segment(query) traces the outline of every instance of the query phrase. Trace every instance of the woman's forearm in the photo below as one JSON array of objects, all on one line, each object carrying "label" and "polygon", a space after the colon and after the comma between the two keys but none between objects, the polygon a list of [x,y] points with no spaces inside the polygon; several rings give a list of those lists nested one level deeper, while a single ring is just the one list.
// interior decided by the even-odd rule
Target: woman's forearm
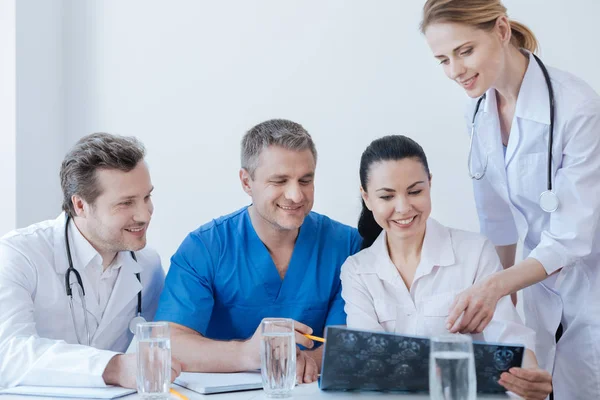
[{"label": "woman's forearm", "polygon": [[513,266],[496,273],[491,278],[494,286],[501,297],[515,293],[520,290],[542,281],[548,276],[542,264],[534,258],[526,258]]}]

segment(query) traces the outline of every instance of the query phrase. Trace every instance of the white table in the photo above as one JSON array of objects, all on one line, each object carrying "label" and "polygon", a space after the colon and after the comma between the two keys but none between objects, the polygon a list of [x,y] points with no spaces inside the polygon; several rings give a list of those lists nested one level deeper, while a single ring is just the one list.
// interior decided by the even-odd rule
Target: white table
[{"label": "white table", "polygon": [[[318,387],[317,383],[298,385],[294,390],[291,399],[330,399],[334,400],[345,399],[375,400],[386,399],[419,400],[429,399],[428,394],[406,394],[374,392],[337,392],[321,391]],[[191,400],[198,400],[202,399],[211,400],[261,400],[268,399],[262,390],[255,390],[220,394],[202,395],[179,386],[173,385],[174,389],[186,396]],[[35,397],[27,396],[5,395],[0,395],[0,400],[31,400]],[[509,399],[509,396],[479,396],[478,399],[485,400]],[[142,399],[137,394],[133,394],[120,399],[129,400]],[[45,400],[58,399],[49,397],[37,397],[37,399]],[[176,400],[176,397],[171,396],[169,400]]]},{"label": "white table", "polygon": [[[389,399],[420,400],[429,399],[429,394],[407,394],[372,392],[341,392],[321,391],[316,383],[297,385],[293,392],[291,399],[353,399],[370,400]],[[174,385],[173,387],[182,394],[186,395],[191,400],[201,399],[214,400],[263,400],[268,398],[262,390],[253,390],[249,391],[207,395],[202,395],[181,387]],[[484,400],[489,399],[509,399],[509,396],[479,396],[478,399]],[[122,398],[126,400],[141,399],[137,394]],[[170,398],[175,400],[175,397]]]},{"label": "white table", "polygon": [[[330,399],[334,400],[345,399],[375,400],[386,399],[419,400],[429,399],[429,394],[407,394],[372,392],[341,392],[321,391],[316,383],[310,383],[296,386],[290,399],[300,399],[304,400],[313,399]],[[249,391],[207,395],[201,395],[176,385],[172,387],[191,400],[201,399],[212,400],[263,400],[268,399],[263,390],[253,390]],[[509,396],[479,396],[478,399],[487,400],[509,399]],[[141,399],[137,394],[122,398],[126,400]],[[176,398],[172,396],[169,400],[175,400]]]}]

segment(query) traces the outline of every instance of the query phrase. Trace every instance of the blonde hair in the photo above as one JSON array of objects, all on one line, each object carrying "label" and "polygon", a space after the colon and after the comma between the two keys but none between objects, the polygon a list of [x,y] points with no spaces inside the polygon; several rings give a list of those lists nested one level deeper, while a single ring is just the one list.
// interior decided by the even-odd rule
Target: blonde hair
[{"label": "blonde hair", "polygon": [[[494,27],[497,19],[502,16],[507,16],[507,10],[500,0],[428,0],[423,8],[423,17],[420,28],[424,34],[428,26],[434,23],[445,22],[465,24],[479,29],[490,30]],[[539,46],[536,38],[532,31],[524,25],[516,21],[509,19],[511,31],[511,43],[519,48],[523,48],[533,53],[537,52]]]}]

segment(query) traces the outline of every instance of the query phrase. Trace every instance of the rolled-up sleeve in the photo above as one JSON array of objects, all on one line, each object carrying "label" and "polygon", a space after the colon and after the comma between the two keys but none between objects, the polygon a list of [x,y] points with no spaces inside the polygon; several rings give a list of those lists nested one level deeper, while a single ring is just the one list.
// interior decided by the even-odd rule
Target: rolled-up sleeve
[{"label": "rolled-up sleeve", "polygon": [[578,108],[578,113],[567,122],[564,129],[569,134],[563,150],[562,163],[555,176],[554,189],[560,201],[559,209],[551,214],[548,230],[542,231],[539,243],[528,256],[539,261],[544,267],[547,273],[551,274],[561,268],[572,264],[579,258],[585,257],[591,254],[594,243],[598,237],[598,225],[600,217],[600,101],[595,101]]}]

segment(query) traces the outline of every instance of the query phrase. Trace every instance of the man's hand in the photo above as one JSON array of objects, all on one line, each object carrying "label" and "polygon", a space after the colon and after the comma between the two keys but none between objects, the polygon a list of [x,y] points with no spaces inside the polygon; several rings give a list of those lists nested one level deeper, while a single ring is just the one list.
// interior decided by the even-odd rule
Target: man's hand
[{"label": "man's hand", "polygon": [[[134,389],[136,388],[137,354],[120,354],[115,356],[110,360],[105,369],[102,377],[107,385],[114,385]],[[177,359],[172,358],[171,363],[171,383],[180,375],[182,369],[181,364]]]},{"label": "man's hand", "polygon": [[172,357],[171,362],[171,382],[173,382],[181,373],[183,368],[181,363],[176,358]]},{"label": "man's hand", "polygon": [[[245,369],[250,370],[259,369],[261,365],[260,356],[261,325],[259,325],[252,337],[245,342],[242,350]],[[314,346],[314,342],[302,335],[305,334],[312,334],[313,330],[309,327],[297,321],[294,321],[295,337],[296,344],[310,349]]]},{"label": "man's hand", "polygon": [[528,400],[544,400],[552,391],[552,378],[551,374],[544,370],[539,368],[518,368],[514,367],[507,372],[503,372],[498,383],[508,390]]},{"label": "man's hand", "polygon": [[318,367],[315,361],[298,347],[296,347],[296,376],[298,384],[315,382],[317,379],[318,371]]}]

